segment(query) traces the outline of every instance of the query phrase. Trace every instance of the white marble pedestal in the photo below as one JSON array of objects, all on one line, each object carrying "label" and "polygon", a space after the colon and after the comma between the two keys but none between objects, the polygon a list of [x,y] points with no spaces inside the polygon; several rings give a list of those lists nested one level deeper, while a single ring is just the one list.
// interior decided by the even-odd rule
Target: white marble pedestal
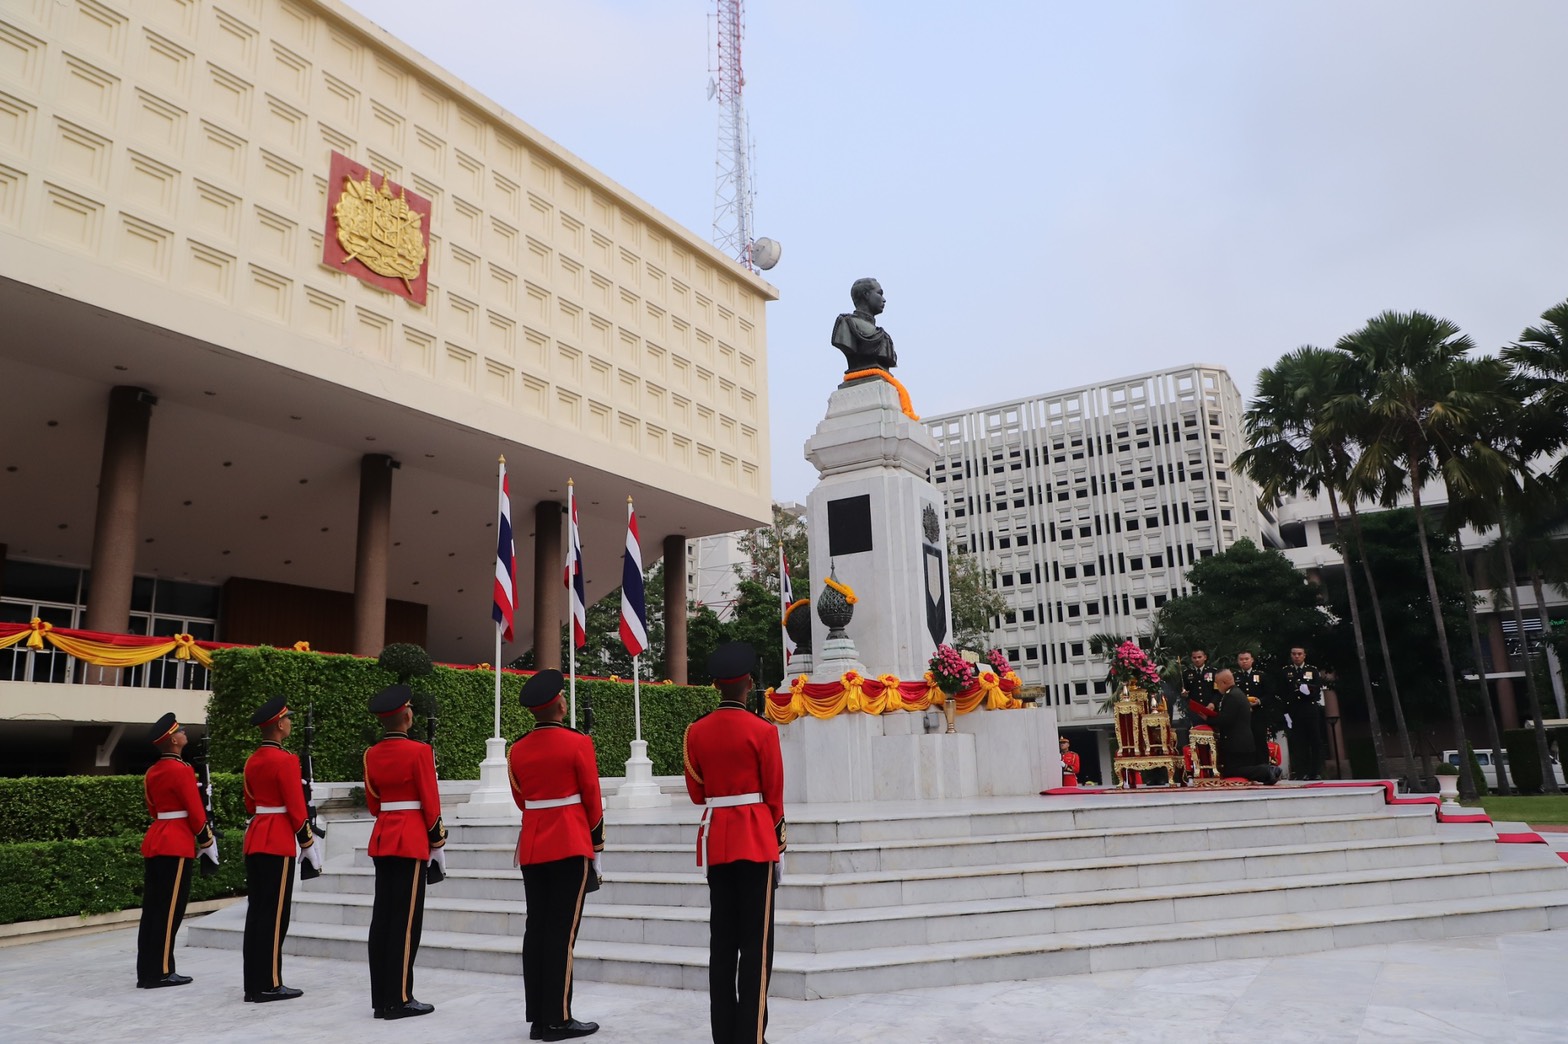
[{"label": "white marble pedestal", "polygon": [[652,762],[647,756],[647,743],[643,741],[631,741],[631,755],[625,764],[625,779],[614,793],[606,796],[604,800],[605,807],[615,809],[667,807],[672,803],[670,797],[663,793],[654,778]]},{"label": "white marble pedestal", "polygon": [[479,785],[472,791],[467,802],[454,806],[447,817],[455,821],[466,821],[503,819],[515,821],[520,814],[511,793],[506,757],[506,739],[493,737],[486,740],[486,756],[480,767]]},{"label": "white marble pedestal", "polygon": [[957,733],[926,732],[926,714],[902,711],[881,715],[847,713],[828,719],[802,718],[779,728],[784,763],[786,803],[897,801],[1037,794],[1062,783],[1055,714],[1050,708],[999,711],[977,710],[956,720]]}]

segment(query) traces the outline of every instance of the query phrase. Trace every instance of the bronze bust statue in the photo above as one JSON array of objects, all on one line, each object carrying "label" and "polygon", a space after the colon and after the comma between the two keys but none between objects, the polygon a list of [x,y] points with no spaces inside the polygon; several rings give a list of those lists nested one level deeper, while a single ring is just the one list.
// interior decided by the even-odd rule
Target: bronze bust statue
[{"label": "bronze bust statue", "polygon": [[868,278],[855,280],[850,292],[855,311],[837,316],[832,337],[832,345],[844,353],[847,372],[871,368],[893,369],[898,364],[892,338],[887,332],[876,325],[875,317],[884,310],[885,297],[878,280]]}]

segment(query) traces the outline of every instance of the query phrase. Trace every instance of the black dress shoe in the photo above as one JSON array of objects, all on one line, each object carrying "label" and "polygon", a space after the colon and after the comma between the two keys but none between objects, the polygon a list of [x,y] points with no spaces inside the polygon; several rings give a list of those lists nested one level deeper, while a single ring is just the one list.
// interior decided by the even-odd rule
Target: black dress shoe
[{"label": "black dress shoe", "polygon": [[573,1019],[564,1022],[549,1024],[534,1023],[539,1034],[538,1039],[546,1041],[558,1041],[588,1036],[598,1031],[599,1025],[593,1022],[583,1022]]},{"label": "black dress shoe", "polygon": [[436,1009],[430,1004],[411,999],[404,1003],[383,1008],[375,1012],[375,1017],[380,1019],[391,1020],[424,1015],[431,1013]]},{"label": "black dress shoe", "polygon": [[291,999],[302,996],[303,990],[282,985],[277,987],[253,993],[247,994],[245,1000],[253,1002],[266,1002]]},{"label": "black dress shoe", "polygon": [[137,988],[148,989],[178,986],[187,984],[193,981],[191,977],[175,973],[171,973],[160,979],[148,981],[141,981],[137,982]]}]

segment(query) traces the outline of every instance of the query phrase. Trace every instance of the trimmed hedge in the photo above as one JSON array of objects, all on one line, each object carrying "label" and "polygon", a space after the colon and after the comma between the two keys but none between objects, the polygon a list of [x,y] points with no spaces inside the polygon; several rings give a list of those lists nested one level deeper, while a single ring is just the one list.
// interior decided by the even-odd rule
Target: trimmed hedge
[{"label": "trimmed hedge", "polygon": [[[143,776],[89,776],[0,778],[0,844],[23,842],[47,842],[135,835],[138,841],[150,823],[144,797]],[[245,821],[242,775],[215,772],[212,776],[215,815],[221,828],[241,826]]]},{"label": "trimmed hedge", "polygon": [[[313,705],[315,730],[313,748],[316,780],[351,781],[362,779],[362,751],[381,734],[377,721],[365,708],[370,697],[397,679],[373,659],[257,647],[214,651],[213,694],[206,709],[213,770],[239,771],[259,738],[249,722],[252,710],[277,694],[285,695],[297,716],[288,747],[299,754],[304,740],[304,709]],[[425,736],[425,708],[433,697],[438,716],[436,748],[438,770],[445,779],[475,779],[494,725],[494,673],[487,671],[437,667],[433,673],[409,682],[416,693],[414,737]],[[709,686],[642,685],[642,733],[657,774],[678,774],[681,770],[681,747],[686,725],[718,704],[718,692]],[[634,730],[631,683],[578,680],[579,715],[586,697],[592,699],[599,770],[602,776],[622,776]],[[502,735],[510,741],[528,732],[533,720],[516,702],[524,676],[502,674]]]},{"label": "trimmed hedge", "polygon": [[1509,760],[1510,781],[1521,794],[1541,793],[1544,783],[1544,777],[1537,750],[1534,729],[1527,729],[1505,730],[1501,735]]},{"label": "trimmed hedge", "polygon": [[[140,854],[141,833],[122,836],[7,844],[0,844],[0,879],[7,883],[0,891],[0,924],[73,915],[85,916],[141,906],[144,862]],[[242,828],[220,831],[219,847],[221,862],[218,874],[205,878],[193,870],[190,901],[242,894],[246,891]]]}]

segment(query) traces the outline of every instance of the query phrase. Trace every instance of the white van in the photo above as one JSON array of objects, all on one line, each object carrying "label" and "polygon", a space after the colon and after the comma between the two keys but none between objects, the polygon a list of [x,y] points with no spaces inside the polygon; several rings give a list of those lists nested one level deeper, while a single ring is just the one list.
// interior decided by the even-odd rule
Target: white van
[{"label": "white van", "polygon": [[[1481,768],[1483,777],[1488,787],[1493,788],[1497,786],[1496,768],[1493,759],[1493,751],[1489,749],[1476,749],[1475,754]],[[1458,751],[1453,750],[1443,751],[1443,759],[1450,764],[1463,769]],[[1553,771],[1559,785],[1565,785],[1564,771],[1556,756],[1552,756]],[[1506,750],[1502,756],[1503,764],[1507,768],[1511,788],[1517,786]]]}]

